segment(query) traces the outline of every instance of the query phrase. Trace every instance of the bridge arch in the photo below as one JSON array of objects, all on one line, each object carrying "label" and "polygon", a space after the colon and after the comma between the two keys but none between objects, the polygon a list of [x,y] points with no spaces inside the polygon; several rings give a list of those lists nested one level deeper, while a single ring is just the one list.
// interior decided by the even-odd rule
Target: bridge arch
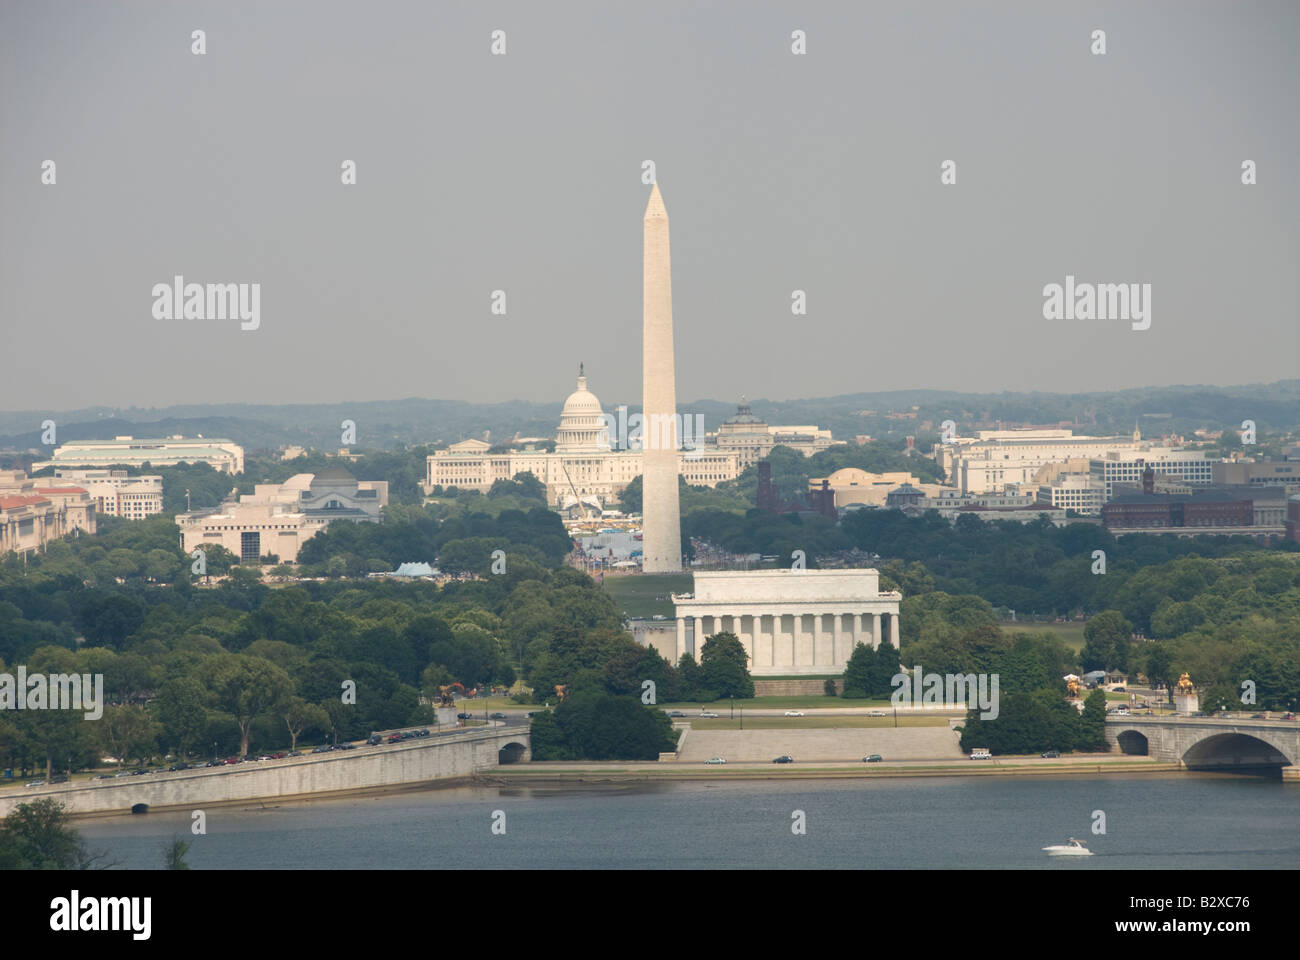
[{"label": "bridge arch", "polygon": [[1249,734],[1236,731],[1227,731],[1199,739],[1182,754],[1182,762],[1190,770],[1214,770],[1252,768],[1278,768],[1292,766],[1292,761],[1283,750],[1255,732]]},{"label": "bridge arch", "polygon": [[1116,739],[1122,754],[1147,756],[1150,751],[1150,744],[1147,736],[1143,733],[1132,729],[1119,732]]},{"label": "bridge arch", "polygon": [[525,758],[528,751],[527,745],[517,741],[511,741],[501,746],[498,752],[498,764],[504,765],[518,762]]}]

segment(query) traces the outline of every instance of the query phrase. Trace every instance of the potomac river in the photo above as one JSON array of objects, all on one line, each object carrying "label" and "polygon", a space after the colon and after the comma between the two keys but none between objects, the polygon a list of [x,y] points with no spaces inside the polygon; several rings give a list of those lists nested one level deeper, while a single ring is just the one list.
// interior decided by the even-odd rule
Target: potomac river
[{"label": "potomac river", "polygon": [[[1293,868],[1300,858],[1300,786],[1266,778],[1179,773],[1167,775],[1115,775],[1094,779],[946,777],[878,779],[445,787],[377,796],[209,809],[206,836],[191,836],[189,812],[126,815],[75,822],[91,847],[104,849],[125,868],[160,867],[164,842],[176,834],[194,842],[187,859],[194,869],[503,868],[1041,868],[1052,869]],[[1091,858],[1050,858],[1039,849],[1071,836],[1080,838],[1096,853]],[[791,829],[795,810],[803,811],[807,833],[797,836]],[[1093,811],[1105,812],[1105,835],[1092,833]]]}]

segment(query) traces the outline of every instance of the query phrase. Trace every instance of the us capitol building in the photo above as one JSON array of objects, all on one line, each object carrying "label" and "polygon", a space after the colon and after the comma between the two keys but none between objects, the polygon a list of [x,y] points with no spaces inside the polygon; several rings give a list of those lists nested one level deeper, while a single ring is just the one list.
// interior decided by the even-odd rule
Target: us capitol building
[{"label": "us capitol building", "polygon": [[[528,448],[490,454],[491,444],[478,439],[464,439],[427,457],[426,493],[438,485],[487,492],[494,482],[528,471],[544,485],[549,506],[562,510],[578,509],[578,501],[598,509],[617,499],[622,490],[642,472],[642,451],[612,449],[607,418],[597,397],[588,389],[587,378],[580,372],[576,387],[563,404],[554,453]],[[742,404],[737,416],[723,423],[716,434],[707,435],[699,448],[679,452],[679,472],[688,485],[712,487],[737,477],[745,466],[766,456],[774,445],[787,445],[809,456],[832,445],[830,431],[808,426],[771,426],[751,415],[747,404]]]}]

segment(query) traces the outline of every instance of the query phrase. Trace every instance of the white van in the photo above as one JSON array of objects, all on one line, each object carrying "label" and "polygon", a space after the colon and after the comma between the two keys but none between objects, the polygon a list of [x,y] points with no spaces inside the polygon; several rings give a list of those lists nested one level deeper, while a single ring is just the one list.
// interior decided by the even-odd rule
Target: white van
[{"label": "white van", "polygon": [[975,760],[991,760],[992,756],[987,748],[978,747],[973,749],[970,755],[970,759]]}]

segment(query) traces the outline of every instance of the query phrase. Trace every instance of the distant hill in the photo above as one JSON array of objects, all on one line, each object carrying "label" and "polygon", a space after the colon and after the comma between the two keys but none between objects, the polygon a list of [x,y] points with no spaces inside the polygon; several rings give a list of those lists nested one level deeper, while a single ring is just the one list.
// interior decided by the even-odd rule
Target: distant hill
[{"label": "distant hill", "polygon": [[[1191,432],[1198,428],[1237,430],[1244,419],[1254,420],[1261,434],[1300,433],[1300,379],[1273,383],[1223,387],[1187,385],[1080,394],[1020,393],[978,394],[936,390],[889,391],[781,401],[751,399],[753,414],[775,424],[816,424],[843,440],[861,434],[883,437],[917,436],[919,445],[938,431],[943,420],[954,419],[960,432],[1003,424],[1075,422],[1077,432],[1128,434],[1137,423],[1144,436]],[[197,435],[229,438],[256,452],[293,444],[327,450],[341,447],[341,421],[356,421],[357,449],[383,449],[485,436],[495,443],[517,436],[553,436],[558,423],[561,401],[538,403],[516,400],[490,404],[412,398],[403,400],[278,405],[256,404],[179,405],[165,408],[93,408],[65,411],[43,410],[0,413],[0,450],[40,448],[41,421],[55,420],[58,441],[134,436]],[[682,403],[682,414],[701,414],[708,431],[735,413],[737,401],[708,399]]]}]

